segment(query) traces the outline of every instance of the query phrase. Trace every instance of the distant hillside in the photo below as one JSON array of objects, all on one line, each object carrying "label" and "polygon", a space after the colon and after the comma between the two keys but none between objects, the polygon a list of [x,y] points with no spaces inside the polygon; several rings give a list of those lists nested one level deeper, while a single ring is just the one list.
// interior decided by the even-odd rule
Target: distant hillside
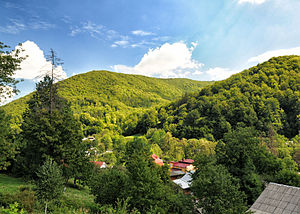
[{"label": "distant hillside", "polygon": [[[121,120],[125,118],[129,113],[136,112],[141,112],[146,109],[156,106],[166,104],[175,98],[179,98],[186,93],[199,91],[204,87],[214,82],[204,82],[185,79],[160,79],[136,75],[124,74],[106,71],[92,71],[87,73],[77,75],[69,78],[58,83],[59,87],[59,94],[63,97],[70,101],[75,114],[79,117],[84,126],[84,130],[90,130],[85,133],[90,134],[98,131],[103,128],[108,127],[112,129],[120,129]],[[14,117],[14,123],[19,124],[21,120],[21,116],[26,107],[26,103],[29,99],[31,95],[27,95],[2,107],[5,111]]]},{"label": "distant hillside", "polygon": [[[164,107],[161,107],[158,112],[158,128],[164,128],[178,138],[200,138],[205,137],[209,139],[222,139],[225,133],[240,126],[252,126],[263,135],[267,135],[273,131],[285,136],[291,138],[298,134],[300,129],[300,56],[285,56],[272,58],[268,61],[236,74],[225,80],[217,82],[202,89],[199,93],[187,95],[176,101]],[[146,130],[150,127],[143,127],[139,130]],[[142,121],[138,124],[147,124]]]}]

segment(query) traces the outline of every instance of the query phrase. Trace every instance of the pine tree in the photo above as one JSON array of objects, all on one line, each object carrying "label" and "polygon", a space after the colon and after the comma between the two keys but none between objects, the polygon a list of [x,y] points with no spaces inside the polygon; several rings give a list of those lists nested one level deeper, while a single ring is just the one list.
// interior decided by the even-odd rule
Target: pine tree
[{"label": "pine tree", "polygon": [[74,117],[69,104],[65,99],[58,96],[57,87],[49,76],[45,76],[43,81],[39,82],[36,87],[37,91],[28,102],[28,108],[23,115],[24,120],[21,127],[23,140],[24,140],[26,145],[23,152],[25,159],[25,165],[30,176],[34,176],[35,169],[44,161],[47,156],[52,157],[56,162],[65,166],[68,169],[64,171],[67,178],[74,170],[70,169],[70,164],[80,159],[83,161],[87,161],[85,157],[85,145],[82,141],[83,136],[80,124]]}]

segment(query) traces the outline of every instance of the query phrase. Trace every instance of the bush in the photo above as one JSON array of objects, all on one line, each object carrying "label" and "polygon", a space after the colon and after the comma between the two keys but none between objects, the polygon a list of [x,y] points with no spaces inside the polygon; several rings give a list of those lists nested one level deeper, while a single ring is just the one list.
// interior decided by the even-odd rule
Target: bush
[{"label": "bush", "polygon": [[0,214],[25,214],[25,213],[22,208],[20,211],[19,206],[20,205],[16,202],[13,203],[15,204],[11,204],[10,203],[9,208],[3,208],[5,207],[0,208]]},{"label": "bush", "polygon": [[95,201],[96,203],[105,204],[114,204],[119,199],[124,199],[126,196],[128,185],[129,179],[127,174],[123,171],[118,169],[113,168],[111,169],[105,169],[99,170],[99,172],[90,183],[89,186],[91,189],[91,193],[96,197]]},{"label": "bush", "polygon": [[34,191],[31,190],[30,187],[21,186],[19,192],[13,194],[7,193],[6,194],[0,193],[0,206],[8,207],[16,202],[17,202],[18,206],[19,207],[25,209],[28,213],[33,212],[35,205],[35,195]]},{"label": "bush", "polygon": [[283,169],[285,170],[282,170],[277,173],[276,173],[274,182],[281,184],[283,184],[293,186],[300,187],[300,175],[295,172],[291,171],[287,169]]}]

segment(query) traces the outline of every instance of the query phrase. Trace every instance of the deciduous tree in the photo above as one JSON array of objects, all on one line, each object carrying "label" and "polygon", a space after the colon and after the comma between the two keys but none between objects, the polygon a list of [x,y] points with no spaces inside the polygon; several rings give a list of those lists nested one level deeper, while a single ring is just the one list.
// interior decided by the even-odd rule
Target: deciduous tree
[{"label": "deciduous tree", "polygon": [[59,199],[63,192],[64,184],[64,180],[62,175],[62,171],[59,167],[56,162],[51,159],[47,158],[43,165],[39,168],[38,169],[36,173],[37,174],[36,187],[35,191],[36,191],[38,197],[41,201],[45,203],[45,214],[47,213],[47,209],[48,203],[54,199]]},{"label": "deciduous tree", "polygon": [[21,62],[24,58],[18,56],[21,50],[20,48],[13,51],[9,51],[5,50],[5,49],[10,47],[4,44],[5,43],[0,42],[0,103],[2,102],[4,98],[10,97],[14,94],[18,92],[16,85],[19,81],[20,80],[16,80],[13,76],[15,73],[17,69],[18,71]]}]

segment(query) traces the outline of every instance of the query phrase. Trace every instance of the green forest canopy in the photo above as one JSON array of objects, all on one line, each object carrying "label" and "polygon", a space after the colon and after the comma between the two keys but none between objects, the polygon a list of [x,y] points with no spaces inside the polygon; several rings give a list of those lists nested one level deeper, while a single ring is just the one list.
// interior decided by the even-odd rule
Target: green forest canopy
[{"label": "green forest canopy", "polygon": [[[260,132],[262,136],[267,135],[271,132],[277,133],[291,139],[299,133],[300,127],[300,56],[283,56],[272,58],[268,61],[236,74],[225,80],[217,82],[202,89],[199,93],[187,94],[180,99],[158,109],[156,118],[157,122],[153,128],[163,128],[179,138],[206,138],[210,140],[214,140],[222,139],[225,133],[238,127],[253,127]],[[145,116],[139,122],[139,124],[144,124],[142,120]],[[150,127],[145,127],[141,130],[146,130]]]},{"label": "green forest canopy", "polygon": [[[119,131],[121,122],[128,114],[135,112],[142,112],[147,109],[169,103],[170,101],[180,97],[186,93],[198,91],[205,86],[214,83],[207,81],[198,81],[186,79],[162,79],[147,77],[139,75],[134,75],[124,74],[106,71],[93,71],[86,73],[77,75],[69,78],[58,83],[58,88],[59,94],[70,102],[74,113],[78,116],[83,126],[86,135],[97,133],[104,128],[107,128]],[[32,93],[28,95],[3,106],[3,108],[8,114],[13,116],[14,129],[18,127],[22,120],[22,114],[26,108],[26,103],[32,95]]]}]

